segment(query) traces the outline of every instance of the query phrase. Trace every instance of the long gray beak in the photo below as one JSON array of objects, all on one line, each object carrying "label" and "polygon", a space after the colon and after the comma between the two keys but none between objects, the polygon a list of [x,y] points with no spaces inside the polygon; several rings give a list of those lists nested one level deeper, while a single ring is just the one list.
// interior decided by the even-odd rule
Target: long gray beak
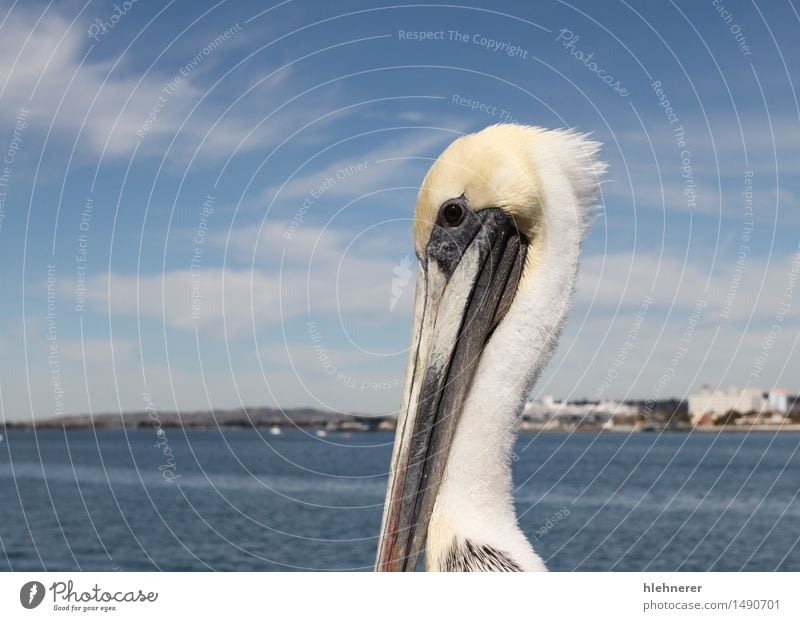
[{"label": "long gray beak", "polygon": [[527,240],[520,236],[510,216],[499,209],[487,209],[474,213],[470,211],[458,228],[435,226],[418,268],[414,321],[403,395],[390,471],[375,571],[415,571],[425,546],[428,527],[445,469],[459,417],[485,344],[513,301],[527,254]]}]

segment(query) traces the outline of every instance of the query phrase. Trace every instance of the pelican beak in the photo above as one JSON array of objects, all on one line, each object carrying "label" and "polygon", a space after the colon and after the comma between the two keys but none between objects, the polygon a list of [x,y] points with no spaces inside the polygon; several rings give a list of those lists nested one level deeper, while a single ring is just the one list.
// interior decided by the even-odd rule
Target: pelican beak
[{"label": "pelican beak", "polygon": [[456,427],[483,349],[495,328],[511,305],[521,276],[527,252],[527,241],[518,232],[510,216],[500,209],[492,208],[475,213],[468,210],[464,221],[455,227],[434,226],[418,268],[414,321],[403,395],[390,471],[375,571],[415,571],[425,546],[428,527],[445,470]]}]

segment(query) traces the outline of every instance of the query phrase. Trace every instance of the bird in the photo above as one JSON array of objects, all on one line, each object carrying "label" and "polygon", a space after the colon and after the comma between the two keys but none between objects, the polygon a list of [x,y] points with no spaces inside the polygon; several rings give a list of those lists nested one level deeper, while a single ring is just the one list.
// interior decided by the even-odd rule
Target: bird
[{"label": "bird", "polygon": [[493,125],[454,140],[433,163],[419,189],[413,220],[414,251],[417,259],[416,286],[411,337],[375,565],[375,571],[416,571],[423,558],[425,571],[547,571],[547,566],[520,529],[514,506],[511,468],[517,423],[527,397],[554,351],[570,307],[576,283],[581,246],[600,208],[601,180],[607,166],[599,159],[600,143],[577,131],[507,123]]}]

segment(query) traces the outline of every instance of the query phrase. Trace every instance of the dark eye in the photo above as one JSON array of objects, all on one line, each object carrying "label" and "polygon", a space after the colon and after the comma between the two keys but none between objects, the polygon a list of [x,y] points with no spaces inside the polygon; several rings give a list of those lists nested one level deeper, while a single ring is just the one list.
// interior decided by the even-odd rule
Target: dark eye
[{"label": "dark eye", "polygon": [[446,228],[451,228],[459,226],[464,219],[466,212],[466,207],[459,202],[448,202],[442,207],[440,217],[440,225]]}]

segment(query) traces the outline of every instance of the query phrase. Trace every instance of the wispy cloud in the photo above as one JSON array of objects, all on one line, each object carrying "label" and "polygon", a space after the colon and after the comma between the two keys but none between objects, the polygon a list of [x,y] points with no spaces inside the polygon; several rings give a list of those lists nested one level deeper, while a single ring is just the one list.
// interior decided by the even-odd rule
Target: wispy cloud
[{"label": "wispy cloud", "polygon": [[596,313],[604,313],[619,306],[625,312],[638,308],[645,298],[652,298],[651,306],[662,309],[692,309],[701,298],[708,303],[705,318],[717,321],[723,316],[733,322],[752,320],[756,324],[771,321],[786,289],[795,254],[778,253],[770,259],[745,255],[739,264],[736,257],[719,257],[714,272],[710,274],[711,262],[686,261],[671,254],[660,255],[648,252],[635,253],[619,253],[587,256],[582,263],[578,281],[576,299],[580,304],[588,306]]},{"label": "wispy cloud", "polygon": [[[460,135],[458,123],[449,129],[402,129],[398,138],[391,138],[375,148],[340,159],[312,172],[301,172],[289,178],[282,184],[268,188],[264,194],[265,201],[301,199],[311,196],[314,191],[330,197],[355,197],[403,184],[413,179],[416,184],[412,170],[425,170],[447,144]],[[375,132],[376,135],[386,135],[386,132]],[[361,169],[353,168],[363,165]]]},{"label": "wispy cloud", "polygon": [[[162,64],[146,73],[130,72],[134,52],[113,60],[100,60],[86,31],[88,17],[76,17],[74,22],[55,10],[48,10],[41,16],[32,9],[24,6],[12,9],[3,27],[0,42],[0,112],[12,118],[23,108],[28,108],[35,124],[45,128],[51,125],[56,134],[68,142],[75,142],[81,133],[92,152],[115,156],[130,154],[138,144],[140,154],[163,155],[165,146],[174,139],[173,148],[183,158],[227,155],[233,150],[246,151],[275,144],[286,132],[284,128],[321,118],[320,125],[324,125],[324,105],[286,106],[277,111],[284,101],[277,94],[277,89],[293,79],[292,69],[286,68],[243,89],[237,88],[235,98],[222,85],[210,91],[211,81],[202,78],[205,66],[215,54],[226,54],[226,45],[235,49],[237,36],[249,40],[246,30],[237,31],[205,54],[211,42],[195,41],[198,48],[174,65],[174,71],[166,72]],[[235,25],[220,24],[220,33]],[[226,85],[236,80],[236,76],[227,76]],[[278,113],[266,119],[271,110]]]},{"label": "wispy cloud", "polygon": [[363,256],[354,249],[348,252],[354,233],[340,230],[303,228],[301,234],[289,243],[277,243],[285,229],[278,225],[263,227],[260,237],[256,226],[234,231],[229,237],[211,236],[208,243],[222,245],[227,240],[238,258],[248,262],[255,254],[257,267],[242,268],[224,267],[196,270],[172,270],[162,274],[142,275],[111,273],[95,276],[89,284],[89,300],[95,310],[102,310],[110,305],[111,313],[162,321],[168,326],[190,331],[196,328],[223,338],[239,337],[300,315],[340,315],[346,317],[368,316],[371,322],[391,321],[410,313],[413,291],[402,291],[392,307],[394,271],[400,257]]}]

